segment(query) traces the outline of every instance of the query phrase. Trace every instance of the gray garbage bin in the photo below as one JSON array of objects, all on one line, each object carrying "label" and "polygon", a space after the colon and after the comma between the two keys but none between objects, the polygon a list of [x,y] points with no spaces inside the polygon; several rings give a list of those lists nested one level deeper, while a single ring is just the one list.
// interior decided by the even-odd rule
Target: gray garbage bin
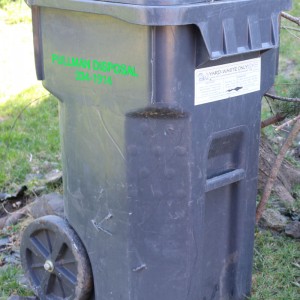
[{"label": "gray garbage bin", "polygon": [[194,0],[131,0],[111,1],[73,0],[27,0],[33,11],[34,43],[37,75],[47,89],[59,99],[64,182],[64,198],[66,221],[50,217],[34,221],[25,232],[21,251],[23,265],[37,294],[43,299],[51,299],[142,300],[182,300],[245,299],[250,293],[255,217],[261,97],[273,84],[276,71],[279,40],[279,12],[290,8],[291,0],[230,0],[216,1]]}]

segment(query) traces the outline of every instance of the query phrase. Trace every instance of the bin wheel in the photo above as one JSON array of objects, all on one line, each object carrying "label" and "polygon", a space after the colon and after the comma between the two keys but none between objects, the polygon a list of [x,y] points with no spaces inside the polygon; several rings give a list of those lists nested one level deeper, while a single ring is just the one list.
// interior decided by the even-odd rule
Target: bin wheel
[{"label": "bin wheel", "polygon": [[22,236],[20,250],[22,265],[26,275],[29,279],[34,292],[40,299],[46,300],[59,299],[80,300],[89,299],[93,286],[92,273],[88,257],[85,249],[77,234],[71,227],[66,220],[56,216],[45,216],[34,221],[26,228]]}]

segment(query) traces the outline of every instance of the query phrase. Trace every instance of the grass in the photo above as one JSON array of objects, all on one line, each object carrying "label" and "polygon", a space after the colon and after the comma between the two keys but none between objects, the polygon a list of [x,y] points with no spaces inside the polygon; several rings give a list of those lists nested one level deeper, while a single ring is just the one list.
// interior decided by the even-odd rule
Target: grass
[{"label": "grass", "polygon": [[[300,33],[299,31],[300,27],[283,18],[282,17],[281,25],[280,48],[279,64],[278,75],[275,81],[275,89],[278,95],[290,97],[300,97],[300,82],[299,78],[300,66]],[[270,102],[263,101],[262,120],[266,119],[272,115],[271,110],[278,112],[283,111],[289,113],[289,117],[299,114],[300,108],[299,103],[293,104],[289,104],[277,101],[269,101]],[[300,1],[294,0],[293,3],[293,8],[289,13],[295,16],[300,16]],[[275,134],[271,126],[263,129],[264,133],[265,133],[272,138]]]},{"label": "grass", "polygon": [[[279,68],[279,75],[276,80],[276,89],[279,94],[284,95],[289,95],[289,92],[292,87],[299,84],[299,79],[300,65],[299,61],[300,53],[300,32],[289,28],[294,28],[298,30],[300,27],[292,23],[287,20],[282,18],[281,29],[281,34]],[[293,9],[289,13],[295,16],[300,16],[300,1],[294,0],[293,3]]]},{"label": "grass", "polygon": [[9,295],[30,296],[32,295],[32,292],[27,289],[27,288],[23,286],[18,282],[18,278],[22,275],[22,270],[20,266],[18,266],[12,265],[14,266],[7,265],[6,267],[0,268],[0,300],[7,300],[7,299]]},{"label": "grass", "polygon": [[[28,296],[33,295],[32,291],[30,290],[20,282],[24,275],[22,269],[20,265],[13,264],[6,264],[0,268],[0,300],[7,300],[8,296],[13,295]],[[18,224],[10,226],[6,228],[5,232],[0,232],[0,238],[9,236],[14,243],[18,243],[18,237],[22,228],[23,224],[22,226],[19,222]],[[0,267],[5,256],[11,252],[13,248],[17,248],[16,244],[15,246],[4,251],[1,248],[0,261]]]},{"label": "grass", "polygon": [[44,170],[49,167],[49,163],[60,164],[60,149],[58,123],[58,113],[57,100],[40,87],[32,87],[13,97],[4,103],[0,104],[0,159],[2,166],[0,170],[0,186],[2,191],[10,192],[16,189],[16,186],[23,184],[27,174],[32,173],[37,175],[51,170]]},{"label": "grass", "polygon": [[31,21],[31,12],[24,0],[8,1],[10,0],[0,0],[0,9],[2,9],[2,14],[4,17],[5,23],[10,25],[14,24],[25,23],[30,23]]},{"label": "grass", "polygon": [[255,248],[255,258],[253,272],[253,294],[250,300],[295,300],[300,299],[300,287],[298,286],[300,278],[300,247],[299,242],[283,236],[273,234],[267,231],[260,231],[256,233]]}]

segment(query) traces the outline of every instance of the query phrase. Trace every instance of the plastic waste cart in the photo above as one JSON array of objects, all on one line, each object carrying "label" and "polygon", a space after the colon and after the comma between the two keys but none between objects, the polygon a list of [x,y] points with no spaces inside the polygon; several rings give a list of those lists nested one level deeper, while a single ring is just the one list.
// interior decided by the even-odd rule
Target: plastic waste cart
[{"label": "plastic waste cart", "polygon": [[216,1],[194,0],[131,0],[109,1],[77,0],[27,0],[32,9],[35,56],[37,75],[47,90],[58,98],[62,146],[65,220],[52,216],[39,219],[30,224],[24,234],[21,247],[22,264],[37,295],[42,299],[151,300],[228,300],[245,299],[250,293],[255,217],[261,98],[273,83],[276,72],[279,41],[279,12],[290,8],[291,0],[230,0]]}]

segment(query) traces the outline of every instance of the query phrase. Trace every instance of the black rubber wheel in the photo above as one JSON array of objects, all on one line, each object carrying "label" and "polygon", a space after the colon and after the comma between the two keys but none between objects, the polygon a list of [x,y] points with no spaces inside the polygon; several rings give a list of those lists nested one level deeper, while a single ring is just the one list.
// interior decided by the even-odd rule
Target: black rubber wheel
[{"label": "black rubber wheel", "polygon": [[92,274],[89,260],[84,247],[77,234],[71,227],[66,220],[56,216],[45,216],[34,221],[26,228],[22,236],[20,249],[22,265],[26,275],[29,279],[34,292],[42,300],[58,299],[81,300],[88,299],[92,290],[93,285]]}]

